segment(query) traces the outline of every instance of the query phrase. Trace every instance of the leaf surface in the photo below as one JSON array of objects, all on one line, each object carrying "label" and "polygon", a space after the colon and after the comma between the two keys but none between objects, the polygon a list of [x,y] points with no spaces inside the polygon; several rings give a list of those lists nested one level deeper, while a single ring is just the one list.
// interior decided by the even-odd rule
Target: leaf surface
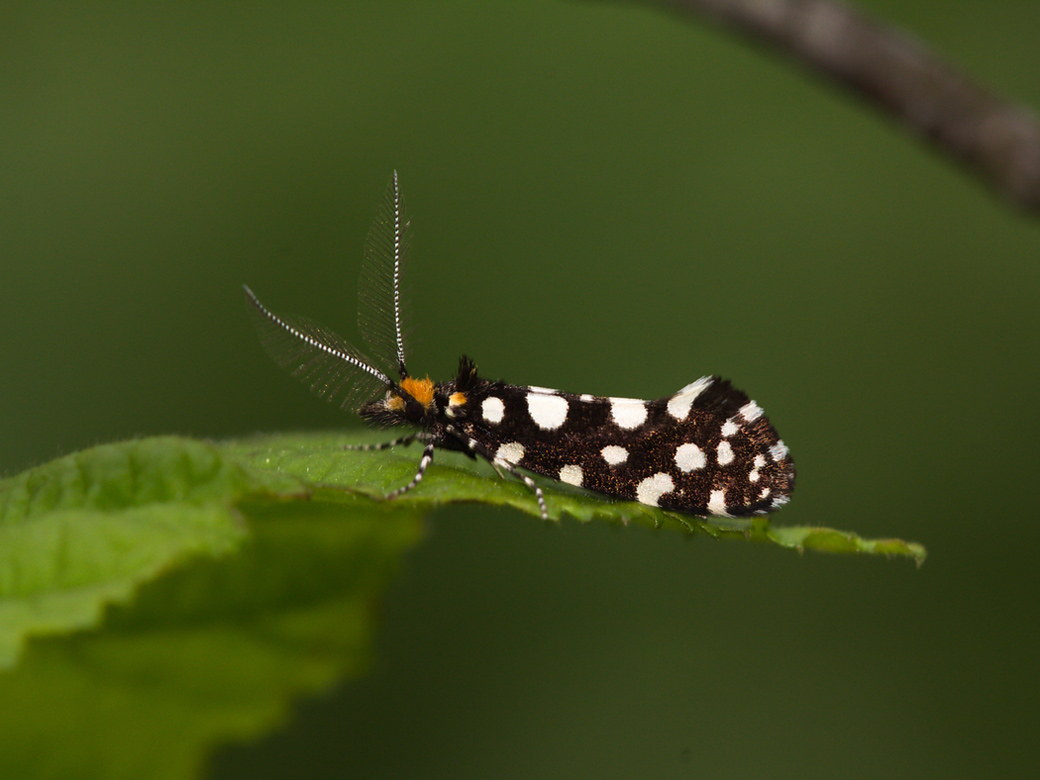
[{"label": "leaf surface", "polygon": [[333,503],[314,498],[302,481],[273,472],[252,470],[215,444],[168,437],[98,447],[61,459],[0,483],[0,641],[7,669],[0,674],[0,773],[5,777],[187,778],[197,776],[214,745],[263,734],[284,720],[293,701],[360,674],[369,664],[374,602],[398,569],[402,554],[422,537],[421,509],[388,505],[340,492]]},{"label": "leaf surface", "polygon": [[[94,447],[0,481],[0,667],[0,774],[7,777],[187,778],[197,776],[215,744],[262,735],[285,720],[293,701],[363,673],[370,659],[374,603],[398,569],[403,554],[423,537],[423,517],[434,507],[460,501],[512,507],[539,518],[537,503],[527,487],[457,453],[440,454],[417,489],[391,502],[380,498],[413,478],[419,455],[417,447],[368,452],[343,449],[347,442],[377,441],[378,434],[284,434],[217,444],[170,436]],[[750,521],[704,520],[556,486],[542,480],[551,517],[670,528],[721,538],[767,542],[786,548],[904,556],[923,561],[923,547],[896,539],[872,540],[827,528],[775,526],[765,517]]]},{"label": "leaf surface", "polygon": [[[774,525],[770,516],[751,519],[700,518],[662,510],[635,502],[621,501],[540,478],[550,517],[555,520],[569,517],[582,522],[603,521],[622,525],[639,524],[654,528],[671,528],[690,533],[704,532],[715,538],[765,542],[789,549],[908,557],[920,565],[927,555],[923,545],[898,539],[869,540],[850,532],[823,527]],[[314,485],[322,494],[353,493],[378,498],[410,481],[416,471],[421,449],[417,444],[380,451],[345,450],[343,445],[379,441],[381,433],[363,433],[281,434],[236,442],[228,446],[245,462],[260,470],[294,475]],[[540,518],[536,499],[527,487],[513,478],[499,478],[492,467],[482,460],[474,461],[458,453],[439,453],[419,486],[393,503],[430,509],[447,503],[468,502],[511,507]]]}]

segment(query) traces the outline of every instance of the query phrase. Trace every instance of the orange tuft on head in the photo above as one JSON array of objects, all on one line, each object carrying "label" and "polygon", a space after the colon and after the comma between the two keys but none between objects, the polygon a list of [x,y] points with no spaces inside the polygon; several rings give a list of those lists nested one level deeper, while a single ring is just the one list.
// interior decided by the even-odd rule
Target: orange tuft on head
[{"label": "orange tuft on head", "polygon": [[461,392],[454,392],[449,398],[449,404],[452,406],[461,406],[467,403],[467,397],[465,393]]},{"label": "orange tuft on head", "polygon": [[434,395],[434,383],[428,376],[423,379],[406,378],[401,381],[401,388],[410,395],[426,409],[430,408],[432,404]]}]

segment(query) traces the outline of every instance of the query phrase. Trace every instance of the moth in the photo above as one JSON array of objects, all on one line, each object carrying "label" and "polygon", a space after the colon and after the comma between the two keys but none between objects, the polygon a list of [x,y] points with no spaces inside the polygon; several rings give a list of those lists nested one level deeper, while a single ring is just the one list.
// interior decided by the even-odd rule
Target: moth
[{"label": "moth", "polygon": [[401,280],[411,233],[395,170],[366,241],[359,290],[359,330],[372,353],[370,357],[333,332],[311,320],[274,314],[244,285],[265,348],[279,364],[307,383],[315,393],[356,411],[369,424],[384,427],[406,426],[411,432],[387,443],[358,447],[379,450],[415,442],[425,445],[412,480],[384,497],[390,500],[419,486],[438,448],[482,458],[525,483],[535,494],[543,519],[549,516],[543,489],[524,471],[617,498],[700,516],[742,517],[768,513],[788,503],[796,473],[787,448],[757,403],[719,376],[701,377],[668,397],[652,400],[573,394],[543,387],[514,385],[481,377],[474,362],[463,355],[454,378],[441,382],[413,376],[407,371],[403,332]]}]

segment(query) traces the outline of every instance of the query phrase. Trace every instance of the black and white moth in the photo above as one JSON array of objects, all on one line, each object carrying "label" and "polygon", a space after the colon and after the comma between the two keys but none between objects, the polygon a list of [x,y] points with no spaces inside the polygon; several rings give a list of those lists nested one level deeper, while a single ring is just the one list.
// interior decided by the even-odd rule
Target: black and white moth
[{"label": "black and white moth", "polygon": [[512,385],[479,377],[475,363],[463,356],[455,378],[438,383],[408,374],[403,340],[401,279],[410,231],[395,171],[367,239],[359,289],[359,327],[375,359],[371,359],[331,331],[311,321],[273,314],[245,287],[265,348],[279,364],[306,382],[319,396],[341,399],[343,408],[355,409],[366,422],[381,427],[408,426],[415,430],[399,439],[361,449],[383,449],[416,441],[425,445],[413,480],[385,496],[392,499],[418,486],[438,448],[482,457],[525,483],[536,496],[543,518],[549,517],[542,489],[523,470],[614,497],[691,514],[736,517],[768,513],[788,503],[796,475],[788,450],[759,406],[741,391],[717,376],[699,378],[669,397],[653,400],[577,395],[541,387]]}]

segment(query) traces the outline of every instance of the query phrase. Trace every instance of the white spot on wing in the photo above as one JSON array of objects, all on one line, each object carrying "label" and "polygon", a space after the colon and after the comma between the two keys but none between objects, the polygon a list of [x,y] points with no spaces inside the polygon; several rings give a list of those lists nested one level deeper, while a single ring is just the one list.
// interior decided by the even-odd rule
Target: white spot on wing
[{"label": "white spot on wing", "polygon": [[568,410],[568,403],[565,398],[555,395],[539,392],[529,392],[527,396],[527,403],[530,416],[538,426],[544,430],[552,430],[561,426],[566,419]]},{"label": "white spot on wing", "polygon": [[687,385],[678,391],[667,403],[667,410],[671,416],[679,420],[684,420],[687,416],[693,403],[700,394],[712,384],[712,379],[708,377],[703,377]]},{"label": "white spot on wing", "polygon": [[728,508],[725,501],[724,491],[720,490],[714,490],[710,492],[707,508],[712,515],[723,516],[729,516],[728,512]]},{"label": "white spot on wing", "polygon": [[494,424],[500,423],[504,416],[504,403],[499,397],[489,396],[483,402],[481,408],[481,412],[484,419],[488,422]]},{"label": "white spot on wing", "polygon": [[759,469],[765,466],[767,461],[763,455],[760,454],[755,456],[753,463],[754,468]]},{"label": "white spot on wing", "polygon": [[636,491],[636,499],[641,503],[652,506],[658,506],[659,498],[666,493],[671,492],[674,488],[674,483],[671,477],[667,473],[660,472],[641,481],[638,485]]},{"label": "white spot on wing", "polygon": [[595,396],[588,394],[583,394],[578,398],[583,402],[591,402],[595,400]]},{"label": "white spot on wing", "polygon": [[580,487],[583,482],[583,472],[580,466],[573,464],[563,466],[560,470],[559,475],[560,481]]},{"label": "white spot on wing", "polygon": [[721,430],[721,436],[725,438],[735,435],[739,430],[738,424],[731,419],[723,423]]},{"label": "white spot on wing", "polygon": [[788,454],[789,450],[782,440],[778,440],[777,443],[769,448],[769,452],[770,456],[773,460],[778,462],[784,459]]},{"label": "white spot on wing", "polygon": [[512,465],[517,465],[522,459],[524,455],[525,449],[522,444],[515,442],[501,444],[495,454],[495,462],[508,463]]},{"label": "white spot on wing", "polygon": [[605,461],[610,465],[618,465],[625,462],[629,455],[628,450],[623,447],[615,445],[607,445],[601,450],[601,454]]},{"label": "white spot on wing", "polygon": [[526,389],[531,392],[535,393],[548,394],[554,394],[558,392],[556,389],[548,388],[537,386],[528,386]]},{"label": "white spot on wing", "polygon": [[706,459],[704,453],[698,445],[691,443],[681,444],[676,450],[675,457],[676,464],[681,471],[686,472],[704,468],[706,464]]},{"label": "white spot on wing", "polygon": [[752,422],[762,416],[763,410],[758,406],[756,402],[752,400],[743,406],[738,410],[738,414],[743,417],[745,421]]},{"label": "white spot on wing", "polygon": [[757,482],[760,477],[760,472],[756,469],[752,469],[749,473],[748,478],[750,482]]},{"label": "white spot on wing", "polygon": [[611,412],[614,421],[621,429],[633,429],[645,422],[647,415],[646,402],[640,399],[620,398],[610,398]]},{"label": "white spot on wing", "polygon": [[731,446],[728,441],[723,441],[718,444],[717,451],[717,461],[720,466],[726,466],[734,460],[734,454]]}]

